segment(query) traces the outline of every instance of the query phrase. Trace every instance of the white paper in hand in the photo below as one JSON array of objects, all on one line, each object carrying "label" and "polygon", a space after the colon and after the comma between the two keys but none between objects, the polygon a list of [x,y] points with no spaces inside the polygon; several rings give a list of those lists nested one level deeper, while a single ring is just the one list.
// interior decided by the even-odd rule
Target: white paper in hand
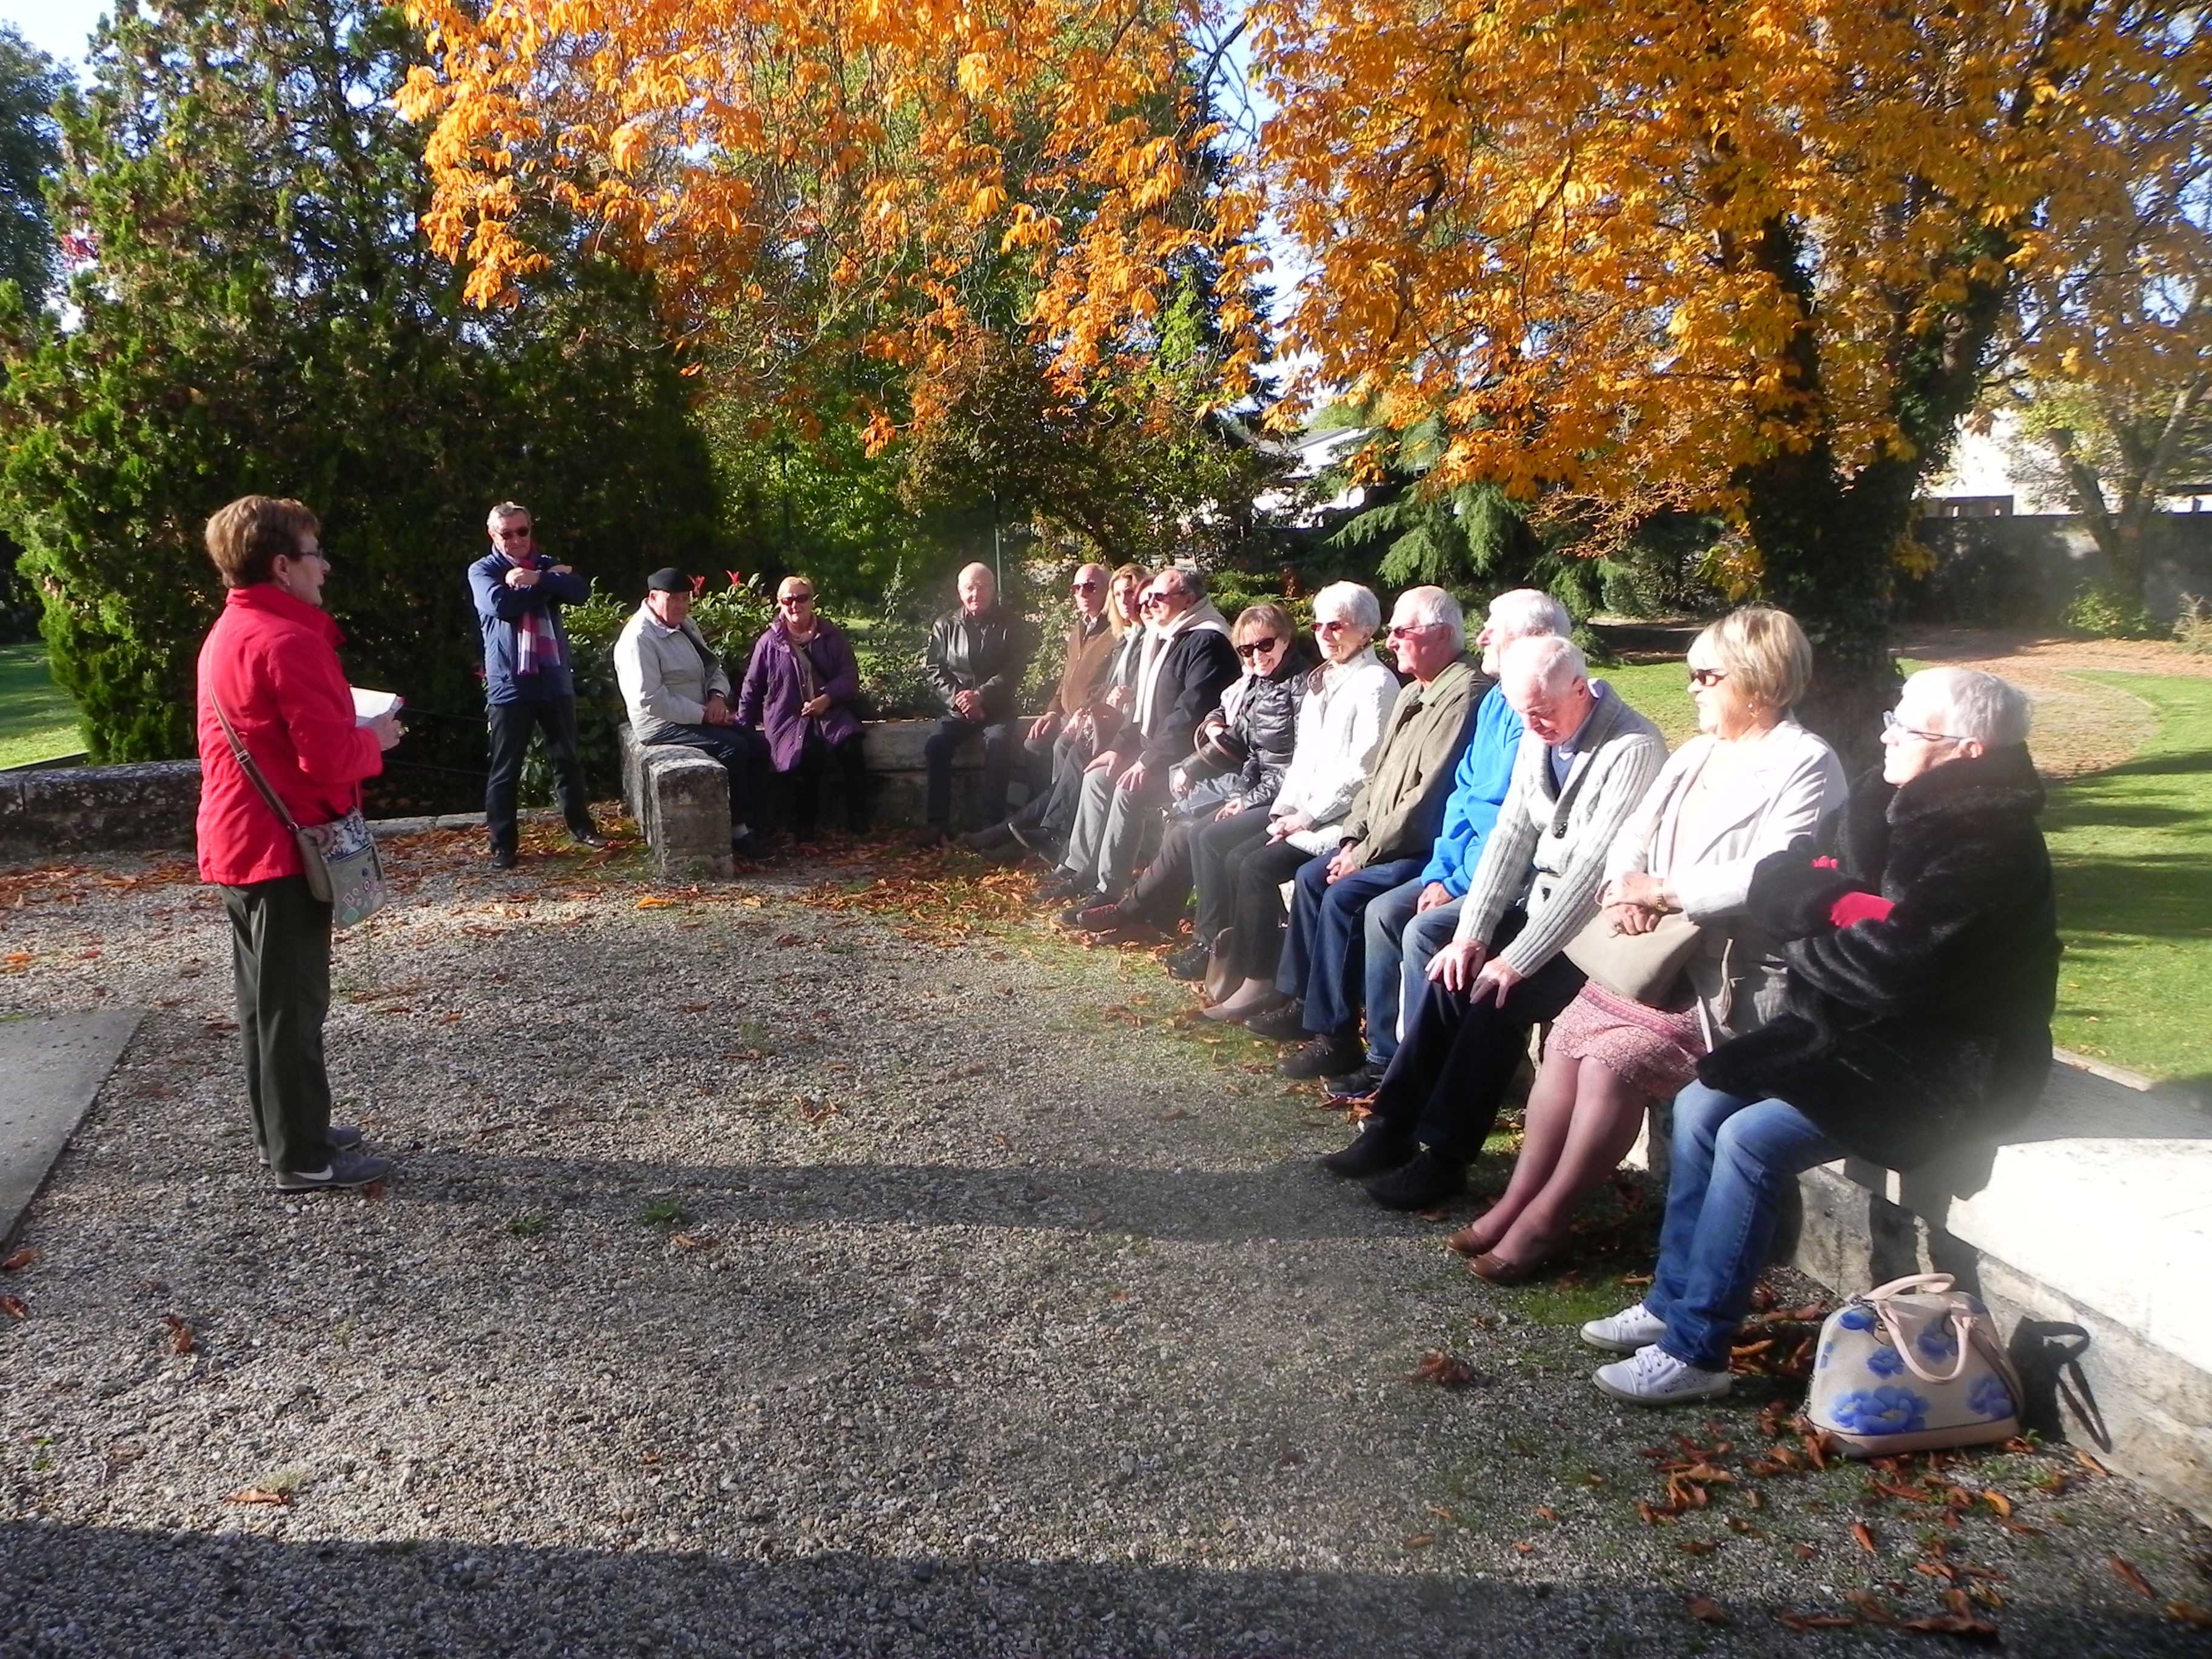
[{"label": "white paper in hand", "polygon": [[349,686],[357,726],[365,725],[384,714],[398,713],[404,701],[398,694]]}]

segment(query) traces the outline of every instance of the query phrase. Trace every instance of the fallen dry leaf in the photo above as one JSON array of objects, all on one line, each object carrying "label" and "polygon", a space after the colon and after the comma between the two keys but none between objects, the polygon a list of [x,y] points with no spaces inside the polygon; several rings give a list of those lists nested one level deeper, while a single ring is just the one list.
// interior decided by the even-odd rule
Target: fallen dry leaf
[{"label": "fallen dry leaf", "polygon": [[2157,1595],[2149,1583],[2139,1570],[2125,1559],[2115,1555],[2109,1558],[2109,1564],[2116,1575],[2146,1599],[2158,1600]]},{"label": "fallen dry leaf", "polygon": [[1785,1613],[1777,1615],[1778,1621],[1786,1628],[1799,1633],[1817,1630],[1856,1628],[1859,1621],[1855,1618],[1843,1614],[1814,1613],[1805,1614]]},{"label": "fallen dry leaf", "polygon": [[679,1248],[688,1251],[699,1252],[711,1250],[719,1247],[719,1239],[711,1236],[678,1232],[672,1235],[671,1242]]},{"label": "fallen dry leaf", "polygon": [[2095,1458],[2076,1447],[2074,1450],[2074,1456],[2083,1469],[2094,1475],[2104,1476],[2109,1472]]},{"label": "fallen dry leaf", "polygon": [[194,1349],[195,1335],[191,1326],[180,1317],[172,1315],[163,1316],[163,1322],[169,1333],[168,1346],[172,1352],[179,1355],[190,1353]]},{"label": "fallen dry leaf", "polygon": [[26,1321],[29,1316],[27,1306],[21,1298],[12,1295],[0,1296],[0,1312],[3,1312],[9,1317],[18,1321]]},{"label": "fallen dry leaf", "polygon": [[1929,1615],[1902,1621],[1901,1628],[1934,1633],[1948,1634],[1977,1640],[1995,1641],[2000,1637],[1997,1627],[1972,1614],[1954,1613],[1938,1615]]},{"label": "fallen dry leaf", "polygon": [[1539,1506],[1534,1512],[1537,1517],[1552,1523],[1556,1523],[1559,1520],[1556,1511],[1547,1506]]},{"label": "fallen dry leaf", "polygon": [[1425,1356],[1414,1370],[1404,1377],[1407,1382],[1427,1383],[1450,1390],[1466,1387],[1475,1382],[1475,1372],[1462,1361],[1446,1352],[1433,1351]]},{"label": "fallen dry leaf", "polygon": [[1512,1547],[1516,1553],[1523,1555],[1529,1555],[1534,1553],[1534,1545],[1526,1541],[1516,1541]]},{"label": "fallen dry leaf", "polygon": [[2008,1518],[2013,1514],[2013,1505],[2006,1497],[1993,1490],[1983,1490],[1979,1495],[2000,1519]]},{"label": "fallen dry leaf", "polygon": [[1875,1536],[1870,1528],[1863,1522],[1853,1522],[1850,1529],[1851,1534],[1861,1548],[1871,1554],[1878,1553]]},{"label": "fallen dry leaf", "polygon": [[2174,1601],[2166,1603],[2165,1611],[2168,1617],[2201,1629],[2212,1629],[2212,1612],[2185,1601]]},{"label": "fallen dry leaf", "polygon": [[1728,1625],[1733,1621],[1723,1606],[1711,1598],[1701,1595],[1692,1595],[1686,1599],[1685,1607],[1691,1616],[1704,1622],[1717,1625]]},{"label": "fallen dry leaf", "polygon": [[1818,1552],[1814,1547],[1808,1544],[1799,1543],[1793,1546],[1793,1552],[1801,1561],[1809,1562],[1816,1558]]},{"label": "fallen dry leaf", "polygon": [[1420,1533],[1406,1536],[1403,1540],[1405,1547],[1411,1549],[1423,1548],[1431,1546],[1436,1540],[1437,1534],[1431,1533]]},{"label": "fallen dry leaf", "polygon": [[237,1504],[289,1506],[292,1500],[291,1494],[284,1492],[261,1488],[249,1487],[228,1495],[223,1501]]},{"label": "fallen dry leaf", "polygon": [[1682,1540],[1676,1547],[1680,1553],[1695,1556],[1703,1556],[1712,1553],[1719,1547],[1715,1540],[1698,1539]]},{"label": "fallen dry leaf", "polygon": [[1859,1608],[1863,1614],[1876,1624],[1893,1626],[1898,1622],[1889,1608],[1869,1591],[1861,1589],[1848,1592],[1844,1599]]},{"label": "fallen dry leaf", "polygon": [[0,1261],[0,1273],[14,1273],[27,1268],[39,1259],[41,1251],[35,1248],[26,1246],[13,1252]]}]

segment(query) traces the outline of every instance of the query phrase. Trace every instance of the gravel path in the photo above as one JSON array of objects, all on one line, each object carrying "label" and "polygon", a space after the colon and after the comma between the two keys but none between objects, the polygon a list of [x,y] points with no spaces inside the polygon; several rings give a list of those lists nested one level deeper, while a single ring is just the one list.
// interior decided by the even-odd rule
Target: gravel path
[{"label": "gravel path", "polygon": [[[1650,1415],[1603,1401],[1573,1325],[1633,1296],[1619,1280],[1650,1251],[1649,1197],[1632,1187],[1559,1280],[1501,1291],[1458,1272],[1436,1220],[1388,1216],[1314,1170],[1346,1127],[1265,1071],[1263,1047],[1176,1020],[1188,1001],[1142,953],[1084,950],[1013,915],[1022,878],[928,884],[938,866],[874,855],[896,884],[866,893],[866,865],[781,866],[704,895],[652,888],[633,854],[528,860],[520,879],[480,873],[455,834],[404,844],[407,902],[341,943],[331,1044],[337,1092],[401,1176],[378,1196],[283,1199],[257,1173],[238,1092],[225,932],[211,895],[143,860],[0,876],[0,1007],[23,1014],[133,1004],[150,1012],[18,1240],[38,1255],[0,1280],[24,1316],[0,1318],[0,1655],[1339,1655],[1926,1652],[1956,1640],[1875,1620],[1987,1620],[2014,1654],[2155,1656],[2208,1652],[2212,1542],[2179,1514],[2061,1449],[1816,1471],[1786,1424],[1787,1384],[1756,1376],[1721,1410]],[[1407,1380],[1437,1352],[1463,1362],[1464,1387]]]}]

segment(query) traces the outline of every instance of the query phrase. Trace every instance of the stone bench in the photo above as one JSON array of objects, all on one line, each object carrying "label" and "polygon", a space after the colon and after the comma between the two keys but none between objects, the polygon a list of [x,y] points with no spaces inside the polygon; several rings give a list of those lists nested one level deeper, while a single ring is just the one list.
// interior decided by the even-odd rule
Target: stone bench
[{"label": "stone bench", "polygon": [[91,767],[33,767],[0,771],[0,863],[52,860],[56,855],[100,852],[190,851],[195,845],[195,823],[200,796],[200,764],[195,760]]},{"label": "stone bench", "polygon": [[[719,763],[696,751],[673,745],[638,745],[626,723],[618,728],[624,801],[654,854],[657,870],[667,880],[727,879],[729,873],[727,776]],[[863,726],[870,822],[878,828],[919,827],[924,821],[927,782],[924,746],[936,723],[929,719],[872,721]],[[967,744],[953,759],[952,801],[956,823],[976,821],[981,792],[982,745],[979,740]],[[842,784],[833,774],[823,781],[820,821],[826,825],[843,822]]]},{"label": "stone bench", "polygon": [[1844,1295],[1914,1272],[1947,1271],[1990,1305],[2023,1376],[2030,1423],[2094,1449],[2106,1462],[2202,1517],[2212,1517],[2212,1115],[2065,1065],[2056,1065],[2035,1113],[1996,1144],[1968,1148],[1905,1175],[1848,1158],[1808,1171],[1798,1181],[1803,1211],[1794,1237],[1777,1241],[1790,1262]]}]

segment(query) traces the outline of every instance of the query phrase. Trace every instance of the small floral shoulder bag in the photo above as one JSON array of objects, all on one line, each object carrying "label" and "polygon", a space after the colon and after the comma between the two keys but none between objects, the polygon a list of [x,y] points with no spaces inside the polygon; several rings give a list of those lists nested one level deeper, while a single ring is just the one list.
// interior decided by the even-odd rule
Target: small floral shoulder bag
[{"label": "small floral shoulder bag", "polygon": [[1985,1306],[1977,1297],[1954,1290],[1951,1275],[1938,1273],[1904,1277],[1855,1297],[1826,1321],[1820,1335],[1806,1414],[1850,1455],[1872,1457],[2002,1441],[2019,1434],[2020,1382]]}]

